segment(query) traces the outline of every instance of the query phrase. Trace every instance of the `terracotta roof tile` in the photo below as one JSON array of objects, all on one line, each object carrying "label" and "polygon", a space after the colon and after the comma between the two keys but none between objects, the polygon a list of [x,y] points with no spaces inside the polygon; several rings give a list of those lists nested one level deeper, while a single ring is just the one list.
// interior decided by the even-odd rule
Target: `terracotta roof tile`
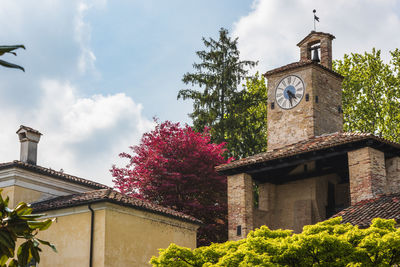
[{"label": "terracotta roof tile", "polygon": [[4,169],[13,168],[20,168],[35,172],[41,174],[47,175],[55,178],[69,182],[80,184],[95,189],[106,189],[111,187],[89,180],[71,175],[58,171],[52,170],[52,169],[30,164],[23,162],[15,160],[16,161],[4,163],[0,163],[0,170]]},{"label": "terracotta roof tile", "polygon": [[361,201],[341,211],[333,216],[334,217],[342,216],[343,220],[342,223],[350,223],[354,225],[358,225],[361,227],[368,227],[371,223],[372,219],[376,218],[391,219],[395,219],[399,224],[400,220],[400,192],[395,194],[381,195],[380,197],[373,199]]},{"label": "terracotta roof tile", "polygon": [[266,77],[270,76],[277,73],[302,67],[310,65],[313,65],[328,71],[334,75],[340,78],[343,78],[343,76],[336,72],[318,63],[311,60],[304,60],[300,61],[288,64],[272,70],[266,72],[264,75]]},{"label": "terracotta roof tile", "polygon": [[101,189],[82,193],[62,196],[43,201],[32,203],[31,206],[35,212],[40,212],[88,204],[100,202],[109,202],[124,206],[135,208],[169,216],[201,225],[201,221],[193,217],[177,211],[143,200],[125,195],[111,189]]},{"label": "terracotta roof tile", "polygon": [[241,167],[248,166],[259,163],[263,163],[268,161],[291,156],[298,155],[309,152],[321,150],[341,145],[348,144],[363,140],[372,139],[382,143],[385,143],[400,149],[400,144],[395,143],[368,133],[342,132],[335,132],[337,133],[328,134],[315,137],[277,149],[258,154],[245,158],[240,159],[229,163],[220,165],[216,167],[216,171],[221,172]]}]

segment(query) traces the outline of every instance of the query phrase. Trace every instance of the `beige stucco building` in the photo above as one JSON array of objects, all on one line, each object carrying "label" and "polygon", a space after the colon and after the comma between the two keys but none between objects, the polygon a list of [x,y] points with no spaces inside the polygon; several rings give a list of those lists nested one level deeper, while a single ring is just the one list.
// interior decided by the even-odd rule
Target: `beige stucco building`
[{"label": "beige stucco building", "polygon": [[17,132],[21,143],[21,159],[17,161],[0,164],[0,186],[3,190],[2,195],[10,197],[10,206],[15,206],[21,201],[32,203],[35,213],[46,213],[46,217],[57,218],[49,229],[40,233],[39,238],[50,241],[56,246],[58,253],[54,253],[50,248],[44,247],[39,266],[100,266],[147,266],[151,257],[158,254],[158,249],[167,247],[172,243],[191,248],[196,248],[196,232],[201,222],[194,218],[185,214],[141,200],[123,195],[104,185],[92,181],[36,165],[37,147],[41,134],[36,130],[22,125]]},{"label": "beige stucco building", "polygon": [[[269,71],[263,75],[268,79],[268,151],[216,167],[218,172],[228,176],[228,216],[229,240],[243,239],[251,230],[265,224],[273,229],[283,228],[300,232],[303,226],[321,221],[333,216],[342,216],[345,222],[367,226],[373,217],[393,218],[400,222],[400,145],[367,133],[342,133],[343,120],[341,86],[344,77],[332,70],[332,40],[336,37],[327,33],[313,31],[297,44],[300,49],[300,61],[289,64]],[[253,185],[258,184],[258,207],[255,206]],[[318,50],[321,57],[319,61]]]}]

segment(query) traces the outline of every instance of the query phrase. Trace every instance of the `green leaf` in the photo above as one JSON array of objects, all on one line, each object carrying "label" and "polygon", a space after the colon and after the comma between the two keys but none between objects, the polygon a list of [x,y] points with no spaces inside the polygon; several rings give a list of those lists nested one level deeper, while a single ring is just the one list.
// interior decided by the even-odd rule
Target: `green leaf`
[{"label": "green leaf", "polygon": [[8,231],[1,229],[0,230],[0,243],[9,248],[14,248],[15,246],[15,242]]},{"label": "green leaf", "polygon": [[21,266],[19,265],[17,260],[13,259],[13,261],[12,259],[8,266],[9,267],[17,267]]},{"label": "green leaf", "polygon": [[29,243],[30,241],[29,240],[25,242],[18,248],[17,256],[18,258],[18,263],[23,266],[27,265],[30,253],[30,247]]},{"label": "green leaf", "polygon": [[[10,46],[0,46],[0,56],[4,54],[5,53],[9,53],[14,50],[20,48],[26,49],[24,45],[14,45]],[[13,54],[15,54],[14,52]]]},{"label": "green leaf", "polygon": [[56,247],[52,244],[50,242],[39,239],[37,239],[40,243],[48,246],[51,247],[54,252],[57,252]]},{"label": "green leaf", "polygon": [[0,258],[0,266],[2,266],[8,261],[9,257],[6,255],[2,255]]},{"label": "green leaf", "polygon": [[42,221],[28,221],[28,225],[30,229],[35,229],[44,230],[48,229],[51,225],[53,221],[52,219],[46,219]]},{"label": "green leaf", "polygon": [[38,252],[38,248],[34,246],[32,246],[31,251],[31,253],[36,262],[39,263],[40,261],[40,256]]},{"label": "green leaf", "polygon": [[2,60],[0,60],[0,65],[1,65],[8,68],[16,68],[21,70],[25,72],[25,69],[22,67],[18,65]]}]

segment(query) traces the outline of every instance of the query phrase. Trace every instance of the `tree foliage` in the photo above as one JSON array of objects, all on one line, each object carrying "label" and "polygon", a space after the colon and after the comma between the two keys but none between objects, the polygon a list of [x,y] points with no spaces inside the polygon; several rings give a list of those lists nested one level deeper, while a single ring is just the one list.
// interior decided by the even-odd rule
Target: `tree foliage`
[{"label": "tree foliage", "polygon": [[400,229],[395,228],[396,223],[394,220],[374,219],[371,226],[363,230],[349,224],[341,224],[341,218],[337,217],[314,225],[305,226],[301,234],[294,234],[289,230],[271,230],[265,226],[249,233],[246,239],[210,245],[192,250],[172,244],[166,249],[160,249],[159,257],[154,257],[150,260],[153,266],[171,266],[175,267],[200,266],[319,266],[398,266],[400,262]]},{"label": "tree foliage", "polygon": [[222,155],[225,151],[223,143],[219,144],[210,143],[210,136],[208,132],[198,133],[188,126],[180,127],[179,123],[165,122],[160,124],[158,123],[153,131],[144,134],[139,145],[131,147],[133,154],[121,153],[120,157],[128,159],[130,164],[123,168],[113,167],[111,171],[114,178],[115,187],[125,194],[154,202],[161,205],[170,207],[174,209],[193,216],[198,219],[202,220],[205,225],[198,230],[198,244],[203,245],[211,242],[226,241],[227,192],[226,183],[226,177],[218,175],[213,168],[217,165],[228,162]]},{"label": "tree foliage", "polygon": [[228,111],[226,115],[227,120],[229,123],[229,131],[226,132],[227,149],[234,158],[238,158],[250,156],[258,153],[263,152],[267,149],[267,89],[264,77],[256,73],[254,77],[247,78],[242,91],[238,92],[237,96],[233,102],[227,107]]},{"label": "tree foliage", "polygon": [[[25,49],[25,46],[23,45],[13,45],[11,46],[0,46],[0,56],[4,55],[4,54],[8,53],[12,54],[16,56],[17,54],[14,52],[11,51],[21,48]],[[0,60],[0,65],[5,67],[12,68],[17,68],[23,70],[21,71],[25,71],[24,68],[18,65],[2,60]]]},{"label": "tree foliage", "polygon": [[373,49],[371,53],[358,54],[344,55],[344,59],[335,61],[333,65],[335,71],[341,74],[345,77],[342,85],[343,93],[344,131],[354,131],[369,132],[388,139],[394,141],[400,142],[400,129],[398,126],[400,122],[400,52],[399,48],[391,52],[391,61],[387,64],[381,59],[381,51]]},{"label": "tree foliage", "polygon": [[[48,242],[37,238],[36,236],[39,231],[43,231],[50,227],[52,219],[38,220],[44,214],[32,214],[32,210],[29,205],[23,202],[19,203],[15,209],[8,208],[9,198],[4,199],[0,194],[0,216],[1,220],[0,231],[0,267],[11,266],[9,267],[26,266],[33,258],[38,264],[40,261],[40,256],[41,248],[38,246],[41,244],[49,246],[55,251],[56,251],[55,247]],[[18,248],[16,254],[16,242],[22,240],[23,242]]]},{"label": "tree foliage", "polygon": [[[222,28],[219,30],[219,40],[202,38],[206,50],[197,51],[196,54],[202,62],[193,64],[194,73],[186,73],[183,77],[183,83],[202,88],[204,90],[188,89],[180,90],[177,98],[190,99],[194,101],[193,106],[193,112],[189,115],[193,120],[194,129],[199,132],[203,131],[204,127],[209,127],[211,131],[212,142],[218,143],[226,142],[228,150],[231,156],[237,157],[246,156],[253,153],[260,146],[265,149],[262,144],[254,143],[262,139],[258,136],[264,132],[259,130],[259,125],[251,123],[246,115],[250,114],[259,118],[260,114],[254,115],[248,112],[252,111],[249,105],[254,104],[258,105],[258,101],[266,101],[266,97],[263,92],[265,89],[265,83],[263,79],[257,81],[253,80],[246,81],[251,88],[241,91],[239,87],[246,80],[248,73],[248,68],[254,67],[257,63],[252,61],[241,61],[239,57],[239,51],[237,48],[238,39],[231,39],[227,30]],[[243,128],[239,127],[248,127],[242,132]],[[241,120],[246,117],[245,121]]]}]

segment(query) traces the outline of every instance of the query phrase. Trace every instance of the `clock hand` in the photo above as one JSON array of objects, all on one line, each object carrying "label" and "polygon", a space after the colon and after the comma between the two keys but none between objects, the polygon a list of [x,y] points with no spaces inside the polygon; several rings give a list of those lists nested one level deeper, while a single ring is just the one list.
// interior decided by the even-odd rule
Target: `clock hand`
[{"label": "clock hand", "polygon": [[290,106],[293,106],[292,101],[292,95],[288,93],[289,98]]},{"label": "clock hand", "polygon": [[289,98],[296,98],[295,94],[290,91],[288,91],[288,94]]}]

